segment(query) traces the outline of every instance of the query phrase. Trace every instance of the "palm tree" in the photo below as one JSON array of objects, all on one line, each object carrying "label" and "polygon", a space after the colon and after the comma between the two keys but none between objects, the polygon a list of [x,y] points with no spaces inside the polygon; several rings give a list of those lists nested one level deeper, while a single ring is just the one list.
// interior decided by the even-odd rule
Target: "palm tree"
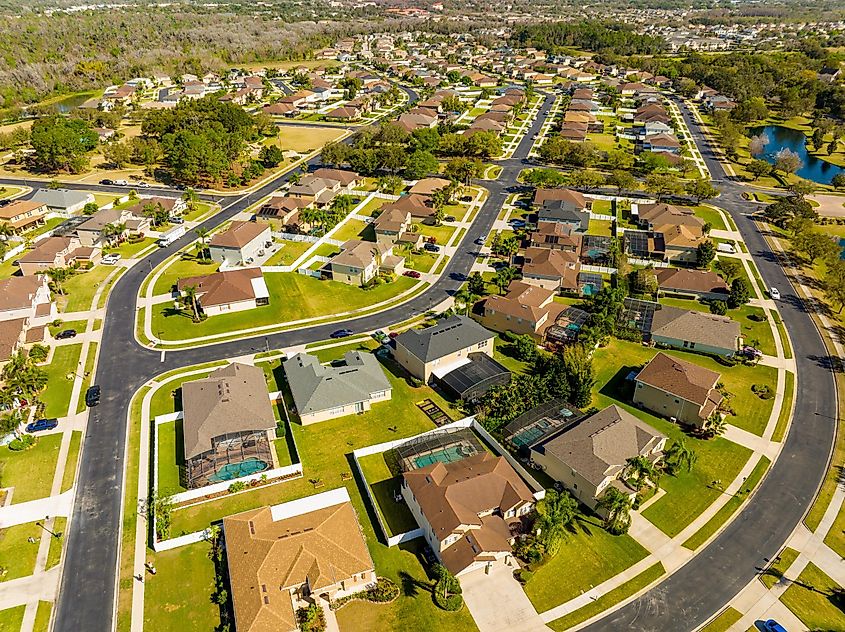
[{"label": "palm tree", "polygon": [[705,428],[705,433],[708,438],[713,438],[722,435],[726,428],[726,422],[722,414],[716,411],[708,419]]},{"label": "palm tree", "polygon": [[667,471],[673,473],[683,467],[690,472],[697,459],[697,454],[686,445],[685,439],[675,440],[665,452],[665,462],[667,466]]},{"label": "palm tree", "polygon": [[14,228],[7,222],[0,222],[0,236],[7,238],[13,236],[15,232]]},{"label": "palm tree", "polygon": [[203,260],[207,259],[206,258],[206,240],[210,234],[210,231],[206,229],[200,227],[195,230],[195,233],[200,243],[200,255]]},{"label": "palm tree", "polygon": [[199,304],[197,298],[197,290],[196,286],[186,286],[183,290],[184,297],[189,301],[192,309],[192,316],[195,323],[200,321]]},{"label": "palm tree", "polygon": [[597,506],[605,512],[604,524],[606,529],[612,534],[619,535],[626,533],[630,525],[630,510],[632,506],[630,498],[615,487],[608,487],[605,493],[598,501]]},{"label": "palm tree", "polygon": [[627,467],[629,474],[633,476],[635,489],[639,492],[648,480],[656,483],[657,471],[652,462],[640,454],[639,456],[627,459]]},{"label": "palm tree", "polygon": [[72,271],[66,268],[58,268],[54,267],[46,270],[46,274],[50,277],[51,281],[52,291],[60,295],[64,295],[63,283],[72,275]]},{"label": "palm tree", "polygon": [[302,173],[297,171],[297,172],[292,173],[289,177],[289,182],[293,185],[299,184],[302,178]]},{"label": "palm tree", "polygon": [[199,198],[197,193],[193,189],[189,188],[185,192],[182,197],[186,204],[187,209],[190,211],[194,211],[198,202]]},{"label": "palm tree", "polygon": [[455,302],[463,306],[463,310],[460,309],[456,310],[460,313],[462,310],[465,315],[469,315],[470,308],[474,303],[477,298],[476,295],[472,294],[467,287],[463,286],[454,296]]}]

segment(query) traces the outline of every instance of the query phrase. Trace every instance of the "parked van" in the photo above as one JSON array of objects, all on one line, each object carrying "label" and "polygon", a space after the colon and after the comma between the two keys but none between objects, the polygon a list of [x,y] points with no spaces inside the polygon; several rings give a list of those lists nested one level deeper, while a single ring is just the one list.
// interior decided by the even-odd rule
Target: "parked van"
[{"label": "parked van", "polygon": [[169,230],[160,237],[157,243],[161,247],[166,247],[185,235],[186,230],[184,225],[179,225]]}]

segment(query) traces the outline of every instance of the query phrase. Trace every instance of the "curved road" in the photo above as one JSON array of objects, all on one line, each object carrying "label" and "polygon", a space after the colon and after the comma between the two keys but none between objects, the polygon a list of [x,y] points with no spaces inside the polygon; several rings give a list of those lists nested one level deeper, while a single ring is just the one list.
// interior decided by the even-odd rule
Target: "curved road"
[{"label": "curved road", "polygon": [[[160,353],[140,346],[134,339],[136,299],[141,282],[152,268],[195,238],[193,232],[176,243],[147,257],[150,263],[133,266],[115,285],[110,295],[96,379],[103,389],[102,403],[91,411],[78,478],[75,502],[57,608],[55,630],[62,632],[99,632],[113,629],[129,400],[142,385],[157,374],[193,364],[251,353],[269,347],[278,348],[326,339],[340,325],[361,333],[386,326],[425,311],[456,291],[475,260],[474,239],[487,237],[506,196],[505,184],[514,182],[544,117],[539,116],[521,142],[513,159],[502,162],[503,172],[499,180],[485,183],[490,194],[440,279],[425,292],[403,304],[380,313],[346,321],[180,351],[168,351],[163,362]],[[796,401],[797,416],[780,457],[745,510],[712,544],[647,594],[588,628],[592,630],[661,630],[694,629],[731,600],[778,551],[806,511],[825,472],[835,430],[836,408],[833,382],[824,345],[774,257],[751,220],[744,214],[749,208],[740,196],[742,188],[726,179],[724,173],[686,110],[682,111],[723,194],[716,203],[732,214],[767,284],[779,286],[782,294],[781,313],[792,338],[800,376]],[[237,198],[202,226],[210,229],[276,189],[286,178],[281,176],[244,197]],[[548,96],[543,109],[548,109],[554,97]]]},{"label": "curved road", "polygon": [[625,630],[658,631],[695,629],[730,602],[775,557],[808,510],[827,471],[836,431],[837,415],[836,388],[826,348],[804,304],[795,293],[777,259],[748,215],[755,207],[741,197],[743,188],[727,177],[723,168],[688,109],[679,102],[683,115],[704,158],[715,184],[723,193],[714,203],[730,213],[758,267],[767,287],[777,286],[783,296],[778,306],[792,342],[798,375],[793,422],[779,457],[759,488],[742,512],[716,539],[685,565],[651,590],[622,608],[584,629],[592,632]]}]

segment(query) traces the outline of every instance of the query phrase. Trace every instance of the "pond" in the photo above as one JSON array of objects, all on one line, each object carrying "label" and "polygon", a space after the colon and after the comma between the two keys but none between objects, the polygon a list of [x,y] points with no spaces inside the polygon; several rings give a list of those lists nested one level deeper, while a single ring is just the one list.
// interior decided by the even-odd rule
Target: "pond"
[{"label": "pond", "polygon": [[830,184],[834,176],[839,173],[845,172],[845,169],[818,158],[808,153],[806,146],[806,137],[804,133],[798,130],[775,125],[753,128],[750,132],[754,136],[763,133],[768,137],[769,141],[765,148],[765,153],[759,157],[774,165],[776,155],[782,148],[787,148],[794,152],[800,157],[802,164],[796,175],[820,184]]},{"label": "pond", "polygon": [[51,111],[58,114],[66,114],[77,108],[90,99],[95,96],[96,92],[83,92],[69,95],[56,100],[29,106],[43,112],[47,112]]}]

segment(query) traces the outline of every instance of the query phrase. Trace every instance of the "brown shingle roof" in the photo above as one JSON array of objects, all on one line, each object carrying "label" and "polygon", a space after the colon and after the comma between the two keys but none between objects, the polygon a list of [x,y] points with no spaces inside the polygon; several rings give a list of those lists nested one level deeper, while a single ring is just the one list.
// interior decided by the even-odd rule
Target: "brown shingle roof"
[{"label": "brown shingle roof", "polygon": [[10,320],[0,321],[0,361],[6,361],[10,359],[21,339],[21,336],[26,326],[28,319],[24,318]]},{"label": "brown shingle roof", "polygon": [[74,242],[79,243],[70,237],[50,237],[37,243],[33,249],[22,256],[18,261],[26,263],[43,263],[52,264],[55,260],[58,253],[68,251]]},{"label": "brown shingle roof", "polygon": [[0,311],[6,311],[27,308],[32,306],[32,302],[36,294],[43,284],[44,280],[44,275],[34,275],[36,276],[10,277],[6,279],[0,279]]},{"label": "brown shingle roof", "polygon": [[534,204],[540,206],[549,201],[553,201],[562,200],[580,209],[587,209],[587,200],[583,195],[570,189],[546,189],[540,188],[535,191],[534,200]]},{"label": "brown shingle roof", "polygon": [[571,289],[577,289],[577,276],[580,269],[580,264],[575,253],[559,250],[553,250],[546,248],[529,247],[524,254],[525,262],[523,266],[523,276],[529,277],[538,276],[542,277],[560,279],[561,287]]},{"label": "brown shingle roof", "polygon": [[213,236],[209,243],[212,246],[231,248],[242,248],[250,243],[269,230],[269,225],[260,223],[244,221],[233,221],[228,229]]},{"label": "brown shingle roof", "polygon": [[654,336],[659,336],[673,339],[693,342],[721,349],[737,349],[741,333],[740,324],[728,317],[666,306],[662,306],[654,312],[650,334]]},{"label": "brown shingle roof", "polygon": [[234,363],[210,373],[208,378],[185,383],[182,387],[182,396],[184,412],[183,426],[185,458],[189,459],[212,449],[212,439],[224,434],[275,428],[276,422],[270,403],[263,370],[257,367]]},{"label": "brown shingle roof", "polygon": [[662,268],[655,273],[661,290],[674,290],[704,293],[723,293],[727,294],[729,290],[728,286],[720,276],[711,270],[697,270],[674,268]]},{"label": "brown shingle roof", "polygon": [[410,189],[409,194],[430,195],[436,191],[449,185],[451,181],[441,178],[435,178],[424,178],[415,183]]},{"label": "brown shingle roof", "polygon": [[215,273],[208,275],[185,278],[177,280],[177,288],[181,293],[188,286],[196,287],[197,295],[202,305],[207,306],[213,306],[244,301],[256,298],[251,279],[261,277],[261,268],[247,268]]},{"label": "brown shingle roof", "polygon": [[555,291],[546,289],[518,281],[512,281],[508,287],[508,293],[503,296],[492,295],[486,299],[485,307],[500,313],[528,320],[535,323],[549,311],[544,305],[557,293]]},{"label": "brown shingle roof", "polygon": [[320,590],[360,574],[373,570],[374,566],[360,529],[354,509],[349,501],[274,521],[271,507],[264,507],[224,518],[223,523],[236,627],[239,632],[278,632],[298,629],[290,593],[291,588],[299,588],[307,582],[312,591],[319,594]]},{"label": "brown shingle roof", "polygon": [[693,363],[659,352],[652,359],[638,374],[636,380],[669,393],[703,407],[710,400],[720,402],[723,396],[714,388],[720,377],[719,373]]}]

